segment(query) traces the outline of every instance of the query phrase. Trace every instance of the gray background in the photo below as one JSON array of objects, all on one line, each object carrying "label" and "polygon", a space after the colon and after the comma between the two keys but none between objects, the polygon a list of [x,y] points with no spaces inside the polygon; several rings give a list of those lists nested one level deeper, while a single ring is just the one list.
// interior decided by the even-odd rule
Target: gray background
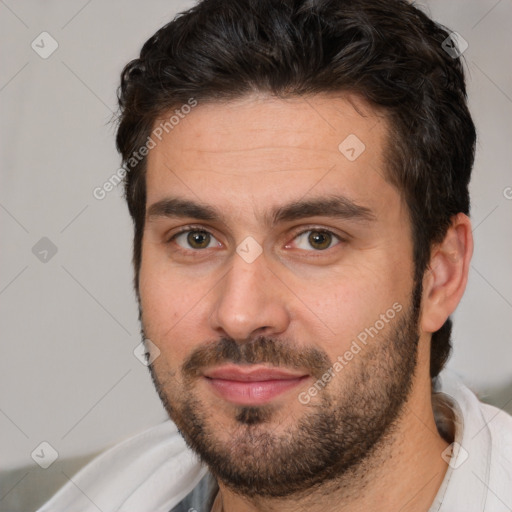
[{"label": "gray background", "polygon": [[[131,222],[119,187],[99,201],[92,194],[120,167],[114,144],[113,113],[116,109],[116,89],[123,64],[136,57],[143,42],[161,26],[193,2],[153,0],[148,2],[81,0],[66,1],[0,0],[0,90],[1,156],[0,221],[2,235],[0,277],[1,356],[0,361],[0,468],[9,472],[0,489],[0,510],[22,507],[23,490],[31,489],[31,503],[38,502],[53,489],[49,481],[58,477],[62,483],[90,455],[166,418],[146,369],[132,354],[140,340],[131,270]],[[511,0],[443,1],[417,2],[437,20],[460,33],[470,46],[464,53],[467,64],[470,102],[479,137],[472,187],[472,216],[476,246],[466,294],[455,315],[454,354],[448,365],[482,396],[506,409],[512,404],[512,347],[511,341],[512,291],[512,79]],[[30,455],[43,440],[49,442],[59,454],[58,462],[45,471],[35,464]],[[46,59],[41,58],[30,45],[45,30],[58,42],[58,49]],[[57,248],[56,254],[40,252],[48,249],[44,236]]]}]

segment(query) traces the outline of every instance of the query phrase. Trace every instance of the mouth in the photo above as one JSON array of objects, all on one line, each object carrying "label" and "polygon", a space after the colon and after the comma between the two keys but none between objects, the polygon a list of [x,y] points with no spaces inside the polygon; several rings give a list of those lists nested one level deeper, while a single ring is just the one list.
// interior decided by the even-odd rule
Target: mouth
[{"label": "mouth", "polygon": [[248,406],[261,405],[269,402],[280,395],[299,386],[310,375],[281,368],[256,365],[247,365],[243,366],[230,364],[206,370],[203,375],[207,383],[216,395],[227,401],[236,405],[244,405]]}]

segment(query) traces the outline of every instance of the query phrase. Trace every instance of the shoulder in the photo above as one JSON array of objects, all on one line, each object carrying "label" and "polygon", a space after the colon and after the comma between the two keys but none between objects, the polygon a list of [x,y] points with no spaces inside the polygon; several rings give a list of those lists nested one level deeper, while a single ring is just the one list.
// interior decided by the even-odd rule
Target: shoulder
[{"label": "shoulder", "polygon": [[443,502],[446,510],[453,510],[497,512],[509,510],[504,504],[512,503],[512,417],[501,409],[481,402],[475,393],[454,376],[443,376],[441,388],[452,404],[455,415],[455,443],[457,453],[451,467],[448,490]]},{"label": "shoulder", "polygon": [[489,426],[494,438],[499,439],[507,440],[512,447],[512,416],[505,411],[494,406],[480,402],[480,407],[483,415]]},{"label": "shoulder", "polygon": [[95,511],[99,508],[102,512],[117,511],[127,511],[134,512],[148,510],[167,512],[178,503],[194,488],[204,475],[206,471],[199,463],[194,454],[189,450],[174,424],[168,420],[129,438],[109,449],[94,459],[81,470],[44,505],[38,512],[57,512],[67,510]]},{"label": "shoulder", "polygon": [[512,494],[512,417],[504,411],[496,407],[486,404],[481,403],[480,407],[483,415],[488,426],[491,443],[492,456],[491,477],[499,484],[504,484],[508,486]]}]

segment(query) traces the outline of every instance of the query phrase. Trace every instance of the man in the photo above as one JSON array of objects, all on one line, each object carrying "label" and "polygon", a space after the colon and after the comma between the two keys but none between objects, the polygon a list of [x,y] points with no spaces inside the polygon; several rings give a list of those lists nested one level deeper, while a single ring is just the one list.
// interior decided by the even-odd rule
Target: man
[{"label": "man", "polygon": [[126,197],[135,228],[134,249],[135,286],[151,375],[166,410],[179,431],[169,421],[114,448],[86,467],[41,510],[211,511],[504,511],[512,508],[512,418],[481,402],[461,383],[438,377],[450,353],[451,316],[464,293],[473,246],[469,210],[468,186],[474,154],[475,129],[467,108],[464,75],[454,37],[405,1],[205,0],[158,31],[123,72],[119,96],[121,112],[116,142],[126,168]]}]

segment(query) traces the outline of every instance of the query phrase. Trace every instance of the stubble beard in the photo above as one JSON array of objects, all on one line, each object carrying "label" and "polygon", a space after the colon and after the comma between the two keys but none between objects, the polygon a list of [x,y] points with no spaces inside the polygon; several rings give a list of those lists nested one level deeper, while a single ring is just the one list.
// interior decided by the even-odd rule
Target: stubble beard
[{"label": "stubble beard", "polygon": [[386,336],[376,336],[364,348],[311,402],[304,406],[304,412],[296,422],[276,432],[276,427],[281,427],[274,420],[279,411],[271,404],[247,407],[233,406],[232,429],[221,436],[214,416],[208,413],[216,408],[202,402],[195,389],[200,370],[208,365],[229,362],[243,364],[269,363],[276,366],[308,368],[316,380],[333,364],[324,352],[314,349],[298,350],[294,345],[262,337],[243,344],[227,338],[203,346],[192,353],[181,367],[179,380],[175,374],[158,375],[153,364],[149,366],[154,384],[165,408],[189,446],[208,467],[215,477],[238,494],[252,498],[277,498],[306,496],[316,488],[339,488],[361,468],[367,469],[378,460],[376,453],[389,443],[411,390],[417,361],[418,331],[418,307],[411,302],[409,309],[393,320]]}]

